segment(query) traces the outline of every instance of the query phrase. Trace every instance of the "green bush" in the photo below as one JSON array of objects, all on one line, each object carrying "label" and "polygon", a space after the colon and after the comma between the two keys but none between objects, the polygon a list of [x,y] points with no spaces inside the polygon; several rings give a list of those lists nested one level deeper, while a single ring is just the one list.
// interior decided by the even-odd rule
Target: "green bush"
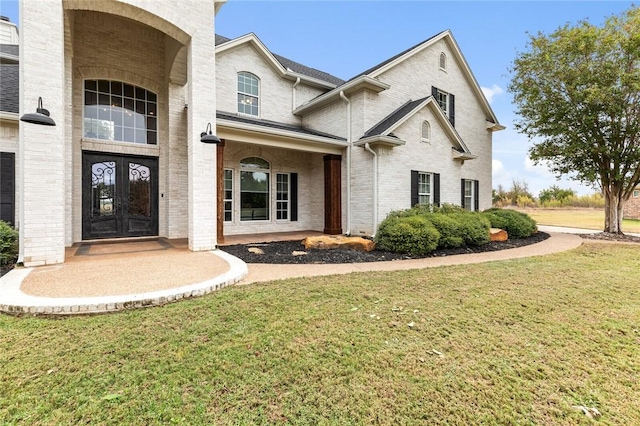
[{"label": "green bush", "polygon": [[6,222],[0,221],[0,267],[4,267],[13,263],[16,261],[18,253],[18,232]]},{"label": "green bush", "polygon": [[459,220],[453,215],[441,213],[432,213],[425,216],[434,226],[439,232],[440,236],[438,248],[455,248],[464,246],[465,242],[462,231],[462,227]]},{"label": "green bush", "polygon": [[490,241],[490,235],[489,230],[491,226],[489,221],[482,213],[476,212],[461,211],[463,212],[453,213],[449,215],[459,223],[461,234],[464,240],[464,245],[469,246],[477,246],[485,244]]},{"label": "green bush", "polygon": [[437,248],[440,237],[440,233],[426,217],[417,215],[402,217],[395,215],[389,215],[379,226],[375,241],[378,248],[384,250],[392,252],[405,253],[416,255],[422,255],[431,252]]},{"label": "green bush", "polygon": [[504,210],[495,208],[491,208],[483,212],[483,215],[491,222],[491,227],[503,229],[507,232],[510,238],[525,238],[531,236],[537,229],[535,221],[526,214],[513,210]]}]

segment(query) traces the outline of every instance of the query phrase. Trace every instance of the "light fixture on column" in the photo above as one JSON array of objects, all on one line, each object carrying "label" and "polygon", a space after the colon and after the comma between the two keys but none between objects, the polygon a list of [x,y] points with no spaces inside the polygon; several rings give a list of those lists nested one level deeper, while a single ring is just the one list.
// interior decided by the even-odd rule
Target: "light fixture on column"
[{"label": "light fixture on column", "polygon": [[208,123],[208,124],[205,131],[201,133],[201,141],[202,143],[213,144],[218,144],[221,142],[220,138],[213,134],[212,135],[211,123]]},{"label": "light fixture on column", "polygon": [[56,125],[53,119],[50,118],[50,114],[48,110],[43,108],[42,102],[42,98],[40,96],[38,99],[38,105],[35,113],[28,113],[23,115],[20,119],[22,121],[41,125],[52,126]]}]

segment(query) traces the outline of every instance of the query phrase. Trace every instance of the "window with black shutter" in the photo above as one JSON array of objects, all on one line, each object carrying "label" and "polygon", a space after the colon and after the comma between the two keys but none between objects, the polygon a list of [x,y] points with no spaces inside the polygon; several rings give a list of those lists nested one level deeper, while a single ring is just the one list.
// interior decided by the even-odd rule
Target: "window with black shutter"
[{"label": "window with black shutter", "polygon": [[15,224],[15,153],[0,152],[0,220],[4,221],[13,225]]}]

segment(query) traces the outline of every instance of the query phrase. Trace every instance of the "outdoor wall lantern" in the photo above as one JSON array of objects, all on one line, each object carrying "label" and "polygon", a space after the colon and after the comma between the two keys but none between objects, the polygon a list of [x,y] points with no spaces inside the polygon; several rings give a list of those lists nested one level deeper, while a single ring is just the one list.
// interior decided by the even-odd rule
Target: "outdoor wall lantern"
[{"label": "outdoor wall lantern", "polygon": [[213,134],[212,135],[211,124],[209,122],[205,131],[201,133],[201,141],[202,143],[211,144],[219,144],[221,141],[219,137]]},{"label": "outdoor wall lantern", "polygon": [[52,126],[56,125],[53,119],[50,118],[50,114],[48,110],[43,108],[42,99],[43,98],[39,97],[38,102],[38,106],[35,113],[28,113],[23,115],[20,119],[22,121],[41,125]]}]

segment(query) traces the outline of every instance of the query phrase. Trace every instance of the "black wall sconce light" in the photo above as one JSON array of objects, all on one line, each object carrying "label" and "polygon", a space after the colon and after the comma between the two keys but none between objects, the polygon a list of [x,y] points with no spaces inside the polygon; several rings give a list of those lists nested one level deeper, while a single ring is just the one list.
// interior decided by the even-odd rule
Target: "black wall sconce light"
[{"label": "black wall sconce light", "polygon": [[205,131],[201,133],[201,141],[202,143],[211,144],[219,144],[221,141],[219,137],[213,134],[212,135],[211,123],[208,123],[208,124]]},{"label": "black wall sconce light", "polygon": [[40,96],[38,100],[38,105],[35,113],[28,113],[23,115],[20,119],[22,121],[35,124],[50,126],[54,126],[56,125],[53,119],[50,118],[50,114],[48,110],[43,108],[42,102],[42,98]]}]

